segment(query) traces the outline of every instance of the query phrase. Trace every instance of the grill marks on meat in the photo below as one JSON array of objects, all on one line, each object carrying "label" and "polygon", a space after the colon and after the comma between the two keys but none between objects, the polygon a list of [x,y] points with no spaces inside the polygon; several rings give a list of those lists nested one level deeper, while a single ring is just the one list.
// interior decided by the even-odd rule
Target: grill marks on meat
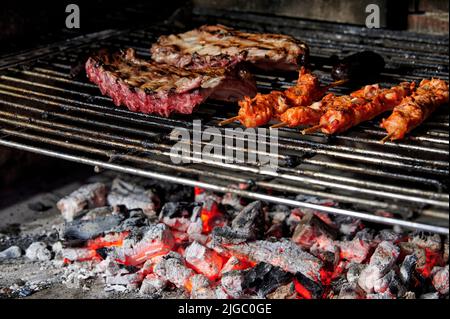
[{"label": "grill marks on meat", "polygon": [[409,132],[419,125],[426,119],[440,106],[449,102],[449,90],[448,85],[445,81],[437,79],[423,79],[417,89],[412,95],[407,97],[398,105],[394,109],[392,113],[388,118],[383,120],[381,126],[387,131],[389,139],[394,140],[401,139]]},{"label": "grill marks on meat", "polygon": [[223,67],[243,60],[248,61],[263,69],[297,70],[300,64],[304,64],[308,58],[309,50],[306,44],[287,35],[260,33],[250,33],[238,31],[222,25],[205,25],[184,33],[165,36],[161,36],[151,49],[152,57],[155,61],[191,69],[200,69],[212,67]]},{"label": "grill marks on meat", "polygon": [[343,132],[354,126],[362,122],[370,120],[386,111],[392,110],[403,98],[411,93],[414,87],[414,83],[403,82],[398,86],[387,89],[382,89],[377,85],[368,85],[359,90],[352,93],[353,94],[335,97],[331,94],[325,97],[322,101],[326,106],[327,110],[320,120],[322,132],[327,134],[331,134]]},{"label": "grill marks on meat", "polygon": [[283,92],[279,91],[273,91],[268,94],[258,94],[253,98],[246,96],[243,100],[239,102],[240,109],[238,115],[238,120],[246,127],[256,127],[267,124],[272,118],[279,119],[293,127],[301,124],[305,124],[305,117],[314,115],[318,113],[319,119],[321,114],[316,111],[313,106],[309,107],[306,106],[321,98],[329,87],[322,86],[316,76],[304,67],[301,67],[297,83]]},{"label": "grill marks on meat", "polygon": [[125,105],[132,111],[147,113],[156,113],[163,116],[168,116],[173,112],[185,114],[191,114],[195,107],[209,97],[232,101],[239,99],[246,95],[254,95],[256,91],[255,83],[249,74],[239,66],[230,65],[226,68],[210,68],[199,71],[186,70],[173,66],[140,59],[136,57],[133,48],[128,50],[112,53],[104,50],[89,58],[86,64],[86,72],[89,79],[98,85],[102,93],[111,97],[116,105]]}]

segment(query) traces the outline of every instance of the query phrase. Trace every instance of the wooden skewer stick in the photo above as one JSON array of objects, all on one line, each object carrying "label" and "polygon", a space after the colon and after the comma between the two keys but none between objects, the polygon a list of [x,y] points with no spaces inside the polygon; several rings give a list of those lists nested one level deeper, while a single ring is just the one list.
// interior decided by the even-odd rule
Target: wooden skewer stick
[{"label": "wooden skewer stick", "polygon": [[231,123],[236,121],[240,119],[240,116],[237,116],[230,118],[222,121],[218,123],[219,126],[223,126]]},{"label": "wooden skewer stick", "polygon": [[391,138],[394,133],[391,133],[387,135],[382,139],[381,138],[380,143],[384,144],[385,142]]},{"label": "wooden skewer stick", "polygon": [[313,126],[305,129],[300,132],[303,134],[303,135],[315,132],[321,128],[323,126],[320,124]]},{"label": "wooden skewer stick", "polygon": [[270,129],[272,129],[284,127],[288,126],[288,124],[283,122],[275,124],[271,126],[270,125]]},{"label": "wooden skewer stick", "polygon": [[345,79],[341,80],[335,81],[329,84],[328,86],[329,88],[339,86],[344,84],[350,81],[348,79]]}]

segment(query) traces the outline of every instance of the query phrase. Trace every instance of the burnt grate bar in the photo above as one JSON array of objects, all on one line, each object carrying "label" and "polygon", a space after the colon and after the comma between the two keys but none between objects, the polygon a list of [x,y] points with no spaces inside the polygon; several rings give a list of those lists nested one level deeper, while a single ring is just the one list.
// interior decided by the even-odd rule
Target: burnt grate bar
[{"label": "burnt grate bar", "polygon": [[[206,188],[214,191],[238,193],[242,196],[293,206],[313,208],[321,211],[351,216],[374,222],[448,234],[448,211],[449,205],[448,184],[449,162],[448,135],[449,119],[447,110],[439,111],[405,141],[382,144],[377,143],[385,133],[378,126],[379,119],[365,123],[344,134],[331,137],[318,133],[304,137],[295,129],[279,129],[279,153],[277,157],[280,166],[277,172],[268,171],[258,165],[241,162],[221,165],[209,158],[194,164],[176,165],[171,162],[170,150],[174,143],[169,137],[170,132],[179,128],[187,128],[192,134],[192,119],[201,119],[204,128],[217,127],[217,122],[234,115],[237,106],[208,100],[191,116],[176,116],[169,118],[131,112],[123,108],[116,108],[109,97],[101,96],[96,86],[84,79],[72,79],[69,73],[79,56],[102,46],[134,47],[141,56],[149,57],[148,47],[160,34],[183,31],[170,24],[161,24],[138,30],[109,31],[75,40],[58,50],[37,50],[18,56],[16,62],[10,55],[0,72],[0,145],[22,149],[42,154],[123,172]],[[331,55],[371,48],[387,56],[387,70],[382,75],[381,85],[388,86],[402,80],[417,80],[424,77],[438,76],[448,80],[448,39],[440,37],[433,39],[403,32],[383,32],[333,24],[334,31],[330,32],[330,23],[325,23],[273,17],[216,11],[208,12],[194,10],[191,20],[185,25],[184,30],[206,23],[221,23],[245,30],[289,33],[308,42],[312,50],[312,61],[326,61],[316,72],[325,83],[330,82],[326,60]],[[258,88],[263,92],[292,85],[296,74],[256,73]],[[309,195],[332,199],[340,203],[340,207],[326,207],[306,202],[296,195]],[[256,186],[250,191],[243,191],[231,186],[240,183],[250,183]],[[345,93],[349,88],[335,88],[337,93]],[[244,150],[248,152],[268,155],[260,150]],[[196,154],[192,151],[183,159],[190,159]],[[398,50],[398,43],[405,44],[404,50]],[[243,150],[236,145],[233,150]]]}]

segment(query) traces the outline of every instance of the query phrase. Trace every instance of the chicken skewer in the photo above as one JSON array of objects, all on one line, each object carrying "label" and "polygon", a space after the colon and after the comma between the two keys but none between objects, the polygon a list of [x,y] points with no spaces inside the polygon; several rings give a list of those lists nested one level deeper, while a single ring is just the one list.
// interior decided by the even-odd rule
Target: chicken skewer
[{"label": "chicken skewer", "polygon": [[220,122],[219,127],[235,121],[240,121],[246,127],[255,127],[267,124],[273,118],[277,118],[292,106],[309,105],[323,96],[330,87],[340,85],[346,82],[345,80],[341,81],[337,81],[327,86],[322,86],[314,75],[302,67],[299,74],[299,78],[296,85],[283,92],[279,91],[273,91],[268,94],[257,94],[254,98],[246,97],[239,102],[240,108],[238,115],[229,119]]},{"label": "chicken skewer", "polygon": [[331,134],[343,132],[354,126],[362,122],[370,120],[384,112],[391,110],[402,101],[403,98],[411,94],[415,86],[414,82],[404,82],[389,89],[381,89],[378,84],[372,85],[368,85],[354,92],[349,95],[337,96],[330,94],[324,97],[322,107],[326,110],[320,119],[318,124],[302,131],[303,135],[320,130],[326,134]]},{"label": "chicken skewer", "polygon": [[404,98],[394,109],[392,113],[388,118],[383,120],[380,126],[386,130],[388,135],[380,141],[383,143],[387,140],[396,140],[401,139],[408,133],[422,123],[426,119],[440,106],[449,102],[449,89],[448,85],[445,81],[437,79],[423,79],[420,83],[416,91],[410,96]]}]

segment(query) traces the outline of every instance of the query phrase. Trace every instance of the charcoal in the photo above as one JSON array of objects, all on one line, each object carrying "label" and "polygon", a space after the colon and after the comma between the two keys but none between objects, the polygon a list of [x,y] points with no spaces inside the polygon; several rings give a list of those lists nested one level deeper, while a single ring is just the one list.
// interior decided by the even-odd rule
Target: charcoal
[{"label": "charcoal", "polygon": [[339,261],[340,257],[339,248],[332,239],[324,235],[320,235],[314,239],[314,243],[309,250],[311,254],[319,258],[326,263],[335,264]]},{"label": "charcoal", "polygon": [[442,242],[441,237],[437,234],[431,234],[424,232],[420,231],[416,231],[410,236],[408,242],[418,247],[436,252],[440,251],[442,246]]},{"label": "charcoal", "polygon": [[363,289],[368,293],[373,293],[374,289],[375,282],[380,279],[386,274],[387,274],[394,264],[398,257],[400,252],[398,247],[388,241],[384,241],[380,243],[371,257],[368,266],[363,269],[361,273],[360,277],[358,281],[359,286]]},{"label": "charcoal", "polygon": [[302,249],[290,240],[283,239],[275,242],[261,240],[250,242],[243,244],[231,245],[227,245],[226,249],[236,255],[236,256],[256,262],[263,262],[277,266],[288,272],[295,274],[300,273],[313,280],[320,279],[320,270],[323,266],[320,260]]},{"label": "charcoal", "polygon": [[349,284],[349,283],[345,277],[343,276],[339,276],[335,278],[330,282],[331,291],[332,290],[334,294],[339,294],[343,287],[344,287]]},{"label": "charcoal", "polygon": [[234,256],[231,256],[228,260],[224,265],[221,271],[221,274],[234,270],[242,270],[248,268],[248,264],[240,260]]},{"label": "charcoal", "polygon": [[126,217],[118,226],[113,229],[111,229],[111,233],[112,232],[136,231],[136,229],[143,229],[148,228],[151,224],[148,217],[142,212],[139,210],[133,210],[131,211],[123,212],[121,213],[126,215]]},{"label": "charcoal", "polygon": [[259,297],[264,298],[268,293],[272,292],[277,288],[282,285],[287,283],[292,280],[292,274],[286,272],[279,268],[263,262],[256,264],[256,266],[245,271],[244,279],[242,285],[245,290],[249,290],[256,293]]},{"label": "charcoal", "polygon": [[160,221],[168,226],[173,230],[185,233],[188,229],[191,223],[190,219],[182,217],[176,217],[172,218],[166,217],[161,217]]},{"label": "charcoal", "polygon": [[81,261],[90,260],[96,257],[97,255],[95,250],[84,248],[64,248],[62,252],[62,257],[70,261]]},{"label": "charcoal", "polygon": [[171,232],[166,225],[159,223],[161,224],[153,224],[148,227],[144,227],[139,230],[143,232],[143,235],[141,239],[130,237],[124,240],[122,246],[115,249],[111,252],[112,256],[127,265],[131,265],[136,266],[142,264],[148,259],[158,255],[162,255],[169,252],[175,244],[175,240]]},{"label": "charcoal", "polygon": [[401,239],[402,235],[398,233],[393,230],[389,229],[383,229],[377,235],[376,234],[375,241],[381,242],[382,241],[387,241],[394,242]]},{"label": "charcoal", "polygon": [[231,295],[230,297],[225,291],[224,289],[221,285],[217,285],[219,286],[216,286],[215,293],[216,299],[231,299]]},{"label": "charcoal", "polygon": [[34,242],[27,248],[25,254],[27,258],[33,261],[47,261],[51,259],[52,258],[52,254],[50,250],[48,249],[46,244],[42,242]]},{"label": "charcoal", "polygon": [[48,210],[53,206],[51,206],[40,201],[36,201],[38,202],[34,202],[30,203],[27,205],[29,209],[30,209],[37,212],[43,212]]},{"label": "charcoal", "polygon": [[358,280],[361,272],[365,267],[365,265],[358,263],[353,263],[353,262],[348,265],[347,275],[346,273],[346,278],[349,283],[356,283]]},{"label": "charcoal", "polygon": [[105,206],[106,200],[106,195],[107,191],[105,185],[101,183],[93,183],[81,187],[67,196],[58,201],[57,206],[61,213],[63,217],[66,221],[71,221],[76,218],[79,217],[81,212],[86,209],[98,207]]},{"label": "charcoal", "polygon": [[443,250],[443,261],[446,263],[450,262],[449,261],[449,238],[447,235],[445,238]]},{"label": "charcoal", "polygon": [[262,202],[256,201],[246,206],[241,212],[240,211],[232,221],[231,226],[215,227],[213,230],[213,239],[216,244],[238,244],[250,240],[262,238],[264,234],[264,213],[262,209]]},{"label": "charcoal", "polygon": [[371,248],[369,244],[365,241],[355,236],[351,241],[343,241],[336,243],[340,249],[340,257],[351,262],[360,263],[366,260],[369,254]]},{"label": "charcoal", "polygon": [[417,258],[416,254],[406,255],[400,267],[400,271],[399,272],[400,278],[403,284],[409,287],[415,270],[418,258]]},{"label": "charcoal", "polygon": [[367,294],[366,297],[368,299],[393,299],[392,295],[388,292],[383,292],[385,293],[377,293]]},{"label": "charcoal", "polygon": [[228,226],[225,226],[221,227],[217,227],[213,229],[212,234],[213,244],[216,245],[220,245],[237,244],[244,243],[248,240],[247,239],[246,235],[238,232]]},{"label": "charcoal", "polygon": [[151,190],[147,190],[142,187],[132,183],[123,180],[119,178],[113,179],[111,190],[107,197],[107,201],[109,205],[113,206],[117,206],[121,205],[125,206],[128,210],[137,209],[141,209],[146,216],[154,216],[159,205],[159,199]]},{"label": "charcoal", "polygon": [[226,193],[222,198],[221,203],[222,205],[231,207],[236,211],[241,211],[243,208],[244,210],[244,205],[242,205],[242,201],[240,197],[237,194],[233,193]]},{"label": "charcoal", "polygon": [[62,237],[67,245],[74,246],[79,245],[87,241],[87,240],[95,238],[107,232],[116,227],[121,223],[124,218],[124,216],[120,214],[112,214],[104,216],[100,216],[94,219],[90,220],[77,219],[66,223],[62,232]]},{"label": "charcoal", "polygon": [[336,239],[336,231],[325,223],[319,218],[313,214],[306,214],[302,219],[295,229],[291,240],[298,244],[305,249],[309,249],[313,244],[316,238],[320,236],[325,236],[332,239]]},{"label": "charcoal", "polygon": [[281,286],[276,289],[271,293],[270,292],[267,296],[268,299],[292,299],[296,296],[295,287],[293,283],[292,282]]},{"label": "charcoal", "polygon": [[432,273],[432,283],[434,288],[442,295],[448,295],[449,291],[449,266],[448,264],[444,267],[434,267]]},{"label": "charcoal", "polygon": [[190,278],[190,280],[192,291],[204,288],[207,288],[211,286],[211,282],[210,281],[205,275],[201,274],[196,274]]},{"label": "charcoal", "polygon": [[234,270],[223,274],[223,275],[220,281],[223,288],[226,293],[233,298],[240,298],[244,293],[244,289],[245,271],[239,270]]},{"label": "charcoal", "polygon": [[368,228],[365,228],[357,232],[353,238],[354,239],[356,240],[357,239],[361,240],[367,243],[371,243],[374,242],[375,234],[373,230]]},{"label": "charcoal", "polygon": [[143,280],[140,288],[139,293],[145,295],[151,295],[159,293],[166,287],[167,283],[167,281],[161,278],[154,274],[149,274]]},{"label": "charcoal", "polygon": [[172,218],[179,217],[190,218],[193,214],[198,215],[197,211],[201,208],[201,204],[193,202],[167,202],[162,208],[160,212],[159,218],[161,219],[164,217]]},{"label": "charcoal", "polygon": [[185,249],[185,258],[187,263],[199,272],[211,279],[218,277],[223,265],[223,260],[221,256],[217,254],[214,250],[208,248],[195,241]]},{"label": "charcoal", "polygon": [[339,225],[339,232],[345,235],[350,236],[354,235],[360,228],[362,224],[360,220],[354,218],[341,215],[339,215],[335,217],[335,223]]},{"label": "charcoal", "polygon": [[375,281],[374,286],[374,292],[377,293],[381,293],[388,292],[392,295],[398,295],[402,296],[406,291],[405,287],[402,284],[400,279],[394,270],[390,270],[386,275],[379,279]]},{"label": "charcoal", "polygon": [[121,206],[115,208],[110,206],[101,206],[103,207],[98,207],[90,209],[85,210],[79,214],[81,215],[80,219],[85,220],[94,220],[98,218],[99,217],[103,217],[108,216],[112,214],[125,214],[127,211],[125,207]]},{"label": "charcoal", "polygon": [[142,277],[140,273],[129,273],[125,271],[127,270],[124,270],[113,276],[107,276],[105,281],[107,285],[116,286],[114,285],[118,285],[125,286],[129,291],[134,290],[138,288],[142,280]]},{"label": "charcoal", "polygon": [[364,293],[354,281],[353,283],[349,283],[345,284],[342,286],[338,296],[338,299],[360,299],[364,298],[365,294]]},{"label": "charcoal", "polygon": [[18,258],[22,256],[22,250],[17,246],[12,246],[0,252],[0,261]]},{"label": "charcoal", "polygon": [[211,287],[211,283],[207,277],[201,274],[196,274],[190,278],[191,288],[191,298],[194,299],[217,299],[216,290]]},{"label": "charcoal", "polygon": [[189,235],[197,234],[201,234],[203,229],[203,226],[201,218],[197,218],[196,220],[190,222],[188,227],[186,231]]},{"label": "charcoal", "polygon": [[172,283],[179,288],[184,288],[189,287],[190,283],[190,278],[196,273],[191,269],[186,267],[181,256],[174,252],[170,252],[170,253],[162,257],[160,261],[156,265],[154,269],[154,273],[164,279]]},{"label": "charcoal", "polygon": [[261,239],[264,235],[265,228],[265,224],[264,213],[262,207],[262,203],[259,201],[255,201],[246,206],[243,210],[239,212],[237,216],[232,220],[231,226],[233,230],[244,236],[248,240]]},{"label": "charcoal", "polygon": [[[297,292],[307,299],[317,299],[322,297],[324,291],[323,287],[321,283],[311,279],[301,273],[296,273],[295,276],[296,281],[297,279]],[[299,284],[301,288],[301,289],[298,288]]]}]

